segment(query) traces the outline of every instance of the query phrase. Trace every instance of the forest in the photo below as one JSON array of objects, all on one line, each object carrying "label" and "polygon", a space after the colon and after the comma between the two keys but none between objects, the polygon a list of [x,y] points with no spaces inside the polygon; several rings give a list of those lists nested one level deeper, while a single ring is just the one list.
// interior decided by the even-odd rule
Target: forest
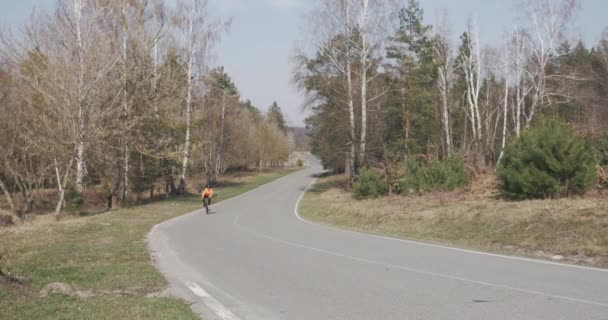
[{"label": "forest", "polygon": [[427,23],[420,2],[416,0],[338,1],[318,1],[309,24],[312,48],[298,51],[293,81],[307,96],[306,106],[313,114],[306,120],[311,136],[312,150],[328,169],[348,175],[356,196],[373,197],[388,194],[453,189],[466,185],[482,172],[496,172],[504,195],[510,198],[546,198],[578,194],[598,185],[606,187],[608,154],[608,33],[598,43],[586,43],[575,35],[578,13],[584,8],[578,0],[528,0],[511,2],[519,18],[502,34],[496,34],[494,44],[482,44],[476,16],[471,16],[465,26],[451,26],[449,12],[445,9],[433,25]]},{"label": "forest", "polygon": [[49,12],[34,11],[30,19],[17,30],[2,30],[0,41],[0,189],[3,195],[2,207],[18,218],[42,210],[53,211],[58,218],[65,209],[76,209],[94,195],[103,196],[106,209],[137,202],[141,196],[176,195],[183,194],[188,184],[200,187],[206,183],[214,184],[225,171],[280,166],[285,162],[294,146],[292,132],[287,128],[281,109],[275,102],[265,114],[244,98],[224,68],[213,65],[214,49],[229,29],[231,21],[216,18],[205,0],[181,0],[173,7],[160,0],[58,0],[55,9]]}]

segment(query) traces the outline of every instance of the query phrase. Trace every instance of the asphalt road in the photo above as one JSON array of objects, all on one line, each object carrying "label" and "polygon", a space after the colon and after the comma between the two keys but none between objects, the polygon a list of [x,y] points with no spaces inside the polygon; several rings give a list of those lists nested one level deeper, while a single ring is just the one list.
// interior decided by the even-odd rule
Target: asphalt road
[{"label": "asphalt road", "polygon": [[500,256],[360,234],[305,222],[296,215],[295,207],[303,192],[321,169],[316,167],[289,176],[234,199],[212,206],[213,215],[195,212],[159,225],[150,233],[149,243],[159,268],[170,282],[171,293],[193,302],[192,307],[206,319],[535,319],[608,319],[608,271],[570,266],[526,259]]}]

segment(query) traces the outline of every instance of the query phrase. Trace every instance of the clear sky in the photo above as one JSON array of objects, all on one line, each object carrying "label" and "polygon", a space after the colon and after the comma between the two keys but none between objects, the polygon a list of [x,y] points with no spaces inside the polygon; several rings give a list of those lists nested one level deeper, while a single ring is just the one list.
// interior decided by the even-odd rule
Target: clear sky
[{"label": "clear sky", "polygon": [[[302,97],[290,84],[292,69],[290,59],[305,24],[304,17],[314,0],[210,0],[219,17],[233,17],[232,28],[217,48],[215,63],[224,66],[236,83],[244,99],[251,99],[254,104],[264,110],[276,100],[286,113],[291,125],[302,125],[305,115],[301,111]],[[453,36],[457,37],[464,29],[469,16],[477,16],[481,40],[488,44],[501,44],[502,34],[510,28],[517,16],[516,10],[519,0],[420,0],[428,23],[435,23],[437,14],[443,9],[448,9]],[[608,27],[608,21],[604,18],[608,10],[608,0],[582,0],[583,11],[579,15],[575,32],[583,38],[588,45],[593,45],[598,41],[604,28]],[[0,0],[0,24],[6,26],[17,26],[27,18],[34,7],[42,9],[52,8],[57,0]]]}]

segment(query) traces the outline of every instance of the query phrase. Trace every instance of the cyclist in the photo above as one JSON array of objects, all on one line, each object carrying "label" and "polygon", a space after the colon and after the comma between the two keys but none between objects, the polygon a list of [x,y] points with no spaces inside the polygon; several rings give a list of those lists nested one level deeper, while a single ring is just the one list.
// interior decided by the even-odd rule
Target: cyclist
[{"label": "cyclist", "polygon": [[203,203],[207,211],[207,215],[209,212],[208,206],[212,205],[211,204],[211,202],[214,192],[213,188],[208,184],[207,184],[205,189],[202,192],[201,197],[203,201]]}]

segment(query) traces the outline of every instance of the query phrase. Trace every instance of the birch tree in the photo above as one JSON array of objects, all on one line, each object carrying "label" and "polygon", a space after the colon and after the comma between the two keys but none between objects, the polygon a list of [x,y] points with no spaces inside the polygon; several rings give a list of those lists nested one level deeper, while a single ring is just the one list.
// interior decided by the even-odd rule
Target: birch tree
[{"label": "birch tree", "polygon": [[505,41],[504,64],[504,85],[503,116],[503,122],[501,144],[500,152],[499,157],[497,161],[496,167],[498,167],[503,157],[505,148],[506,146],[508,121],[509,99],[509,88],[510,82],[509,80],[511,75],[510,72],[510,68],[511,64],[510,59],[511,57],[508,49],[509,45],[508,35]]},{"label": "birch tree", "polygon": [[[356,134],[354,91],[355,87],[353,79],[353,65],[356,59],[352,39],[357,17],[354,12],[354,0],[318,0],[314,9],[311,14],[315,18],[311,20],[310,31],[314,48],[319,50],[321,54],[328,62],[331,67],[331,72],[327,73],[328,69],[321,72],[311,69],[310,60],[303,54],[299,54],[299,64],[300,70],[296,73],[295,80],[304,90],[306,86],[306,77],[313,76],[327,84],[331,83],[335,75],[341,79],[341,90],[333,92],[330,97],[325,97],[335,101],[347,112],[348,118],[344,119],[348,127],[348,153],[346,169],[353,183],[359,162],[356,151],[357,141]],[[317,73],[312,76],[311,72]]]},{"label": "birch tree", "polygon": [[522,128],[522,119],[526,105],[527,98],[534,88],[530,83],[530,80],[526,71],[529,54],[529,48],[524,31],[520,29],[516,29],[513,33],[510,40],[507,44],[506,50],[510,57],[508,59],[511,65],[510,69],[513,76],[515,95],[515,102],[513,106],[514,110],[513,115],[516,135],[519,136]]},{"label": "birch tree", "polygon": [[536,114],[551,104],[556,96],[562,94],[547,87],[550,79],[574,77],[572,75],[562,75],[548,74],[548,67],[552,59],[556,58],[557,49],[566,37],[573,21],[580,7],[580,0],[561,0],[557,1],[547,0],[527,0],[522,3],[525,10],[525,18],[528,22],[525,32],[525,39],[530,52],[524,71],[533,88],[531,103],[524,113],[526,127],[529,127]]},{"label": "birch tree", "polygon": [[437,86],[441,102],[441,115],[443,132],[443,136],[445,152],[448,156],[452,154],[453,150],[453,146],[452,129],[450,111],[452,81],[455,69],[452,58],[452,54],[450,42],[449,24],[447,20],[447,12],[444,12],[438,25],[433,45],[434,53],[434,58],[438,73]]},{"label": "birch tree", "polygon": [[184,0],[180,2],[178,12],[186,12],[183,16],[177,15],[175,20],[182,33],[184,42],[186,45],[183,64],[187,78],[186,96],[184,104],[185,123],[186,127],[185,140],[183,148],[182,165],[180,174],[179,193],[184,193],[186,180],[190,158],[192,139],[192,113],[194,93],[197,83],[196,79],[202,79],[203,74],[207,71],[206,63],[207,61],[207,54],[219,37],[222,31],[229,27],[230,21],[224,23],[211,21],[207,8],[207,0]]},{"label": "birch tree", "polygon": [[459,68],[463,71],[466,86],[466,98],[467,106],[466,113],[470,123],[475,148],[479,153],[481,150],[481,143],[483,134],[481,117],[479,104],[480,102],[480,93],[482,82],[482,63],[481,50],[478,38],[477,24],[475,20],[469,20],[467,32],[461,37],[462,41],[461,53],[458,59]]},{"label": "birch tree", "polygon": [[361,163],[365,163],[368,126],[368,103],[378,99],[384,95],[387,91],[382,91],[371,97],[369,95],[370,84],[380,73],[370,77],[370,73],[377,67],[381,59],[378,52],[386,42],[386,37],[393,7],[389,5],[392,1],[382,0],[362,0],[356,2],[357,23],[356,27],[356,31],[359,35],[360,39],[353,37],[349,37],[357,51],[359,65],[360,91],[360,107],[361,121],[358,159]]}]

